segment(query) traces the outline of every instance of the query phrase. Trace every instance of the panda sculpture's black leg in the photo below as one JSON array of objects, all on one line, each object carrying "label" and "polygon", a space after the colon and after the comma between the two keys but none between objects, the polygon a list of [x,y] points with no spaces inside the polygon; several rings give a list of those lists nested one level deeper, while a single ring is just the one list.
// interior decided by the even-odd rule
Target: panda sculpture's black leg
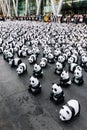
[{"label": "panda sculpture's black leg", "polygon": [[52,91],[50,94],[50,100],[54,101],[53,100],[53,95],[54,95]]}]

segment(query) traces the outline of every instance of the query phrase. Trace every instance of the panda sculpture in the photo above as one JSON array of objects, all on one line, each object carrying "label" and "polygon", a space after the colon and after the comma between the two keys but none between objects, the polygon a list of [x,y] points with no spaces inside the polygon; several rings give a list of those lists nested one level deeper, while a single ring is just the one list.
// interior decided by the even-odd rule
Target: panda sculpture
[{"label": "panda sculpture", "polygon": [[64,93],[60,85],[59,85],[55,83],[53,83],[52,88],[52,90],[50,94],[50,100],[52,100],[55,104],[62,103],[64,100]]},{"label": "panda sculpture", "polygon": [[37,60],[37,56],[34,54],[30,55],[30,57],[28,59],[29,63],[32,64],[36,62]]},{"label": "panda sculpture", "polygon": [[38,79],[32,76],[30,78],[29,91],[30,92],[35,95],[40,93],[41,91],[41,85]]},{"label": "panda sculpture", "polygon": [[18,74],[19,75],[20,75],[27,71],[27,67],[25,63],[20,63],[18,66],[17,70],[16,70]]},{"label": "panda sculpture", "polygon": [[61,74],[63,70],[63,66],[62,63],[58,62],[56,62],[55,74],[61,75],[59,74]]},{"label": "panda sculpture", "polygon": [[43,69],[44,68],[47,66],[47,58],[43,57],[43,59],[42,57],[40,61],[40,65]]},{"label": "panda sculpture", "polygon": [[86,72],[87,72],[87,55],[83,55],[81,58],[80,64],[82,68],[83,67]]},{"label": "panda sculpture", "polygon": [[73,54],[74,55],[70,55],[72,56],[68,58],[68,64],[75,63],[79,62],[78,61],[78,57],[77,56]]},{"label": "panda sculpture", "polygon": [[18,50],[17,54],[19,58],[20,57],[26,57],[27,55],[27,51],[22,50]]},{"label": "panda sculpture", "polygon": [[78,69],[82,71],[82,69],[79,65],[75,63],[71,63],[70,65],[69,63],[69,71],[72,73],[74,73],[75,69]]},{"label": "panda sculpture", "polygon": [[17,67],[21,62],[22,64],[22,60],[19,58],[13,58],[15,59],[10,59],[9,61],[9,65],[12,67]]},{"label": "panda sculpture", "polygon": [[43,73],[41,66],[37,64],[34,65],[33,76],[40,78],[38,77],[42,77]]},{"label": "panda sculpture", "polygon": [[51,53],[49,53],[47,59],[48,57],[48,62],[51,64],[55,62],[54,59],[54,55]]},{"label": "panda sculpture", "polygon": [[54,57],[55,61],[58,60],[58,56],[61,54],[61,50],[58,48],[59,49],[55,49],[54,52]]},{"label": "panda sculpture", "polygon": [[64,55],[59,55],[58,60],[61,64],[62,62],[62,64],[64,68],[65,64],[66,59]]},{"label": "panda sculpture", "polygon": [[63,70],[63,71],[60,76],[60,86],[63,87],[68,87],[71,83],[71,79],[70,79],[68,71]]},{"label": "panda sculpture", "polygon": [[84,81],[83,78],[83,76],[82,71],[77,68],[76,70],[75,68],[73,79],[72,77],[72,82],[78,85],[82,85]]},{"label": "panda sculpture", "polygon": [[68,101],[67,104],[63,105],[59,112],[59,117],[61,121],[69,121],[75,117],[76,116],[80,114],[80,105],[78,101],[74,99],[72,99]]},{"label": "panda sculpture", "polygon": [[9,60],[13,59],[14,55],[10,52],[8,51],[10,50],[5,50],[3,51],[3,55],[4,61],[5,59],[8,63],[9,61]]}]

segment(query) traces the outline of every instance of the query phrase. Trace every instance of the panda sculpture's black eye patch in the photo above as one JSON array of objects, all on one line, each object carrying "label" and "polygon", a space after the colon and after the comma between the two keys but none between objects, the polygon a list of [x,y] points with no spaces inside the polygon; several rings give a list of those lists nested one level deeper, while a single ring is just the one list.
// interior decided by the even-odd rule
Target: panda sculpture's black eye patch
[{"label": "panda sculpture's black eye patch", "polygon": [[56,91],[57,91],[57,89],[53,89]]},{"label": "panda sculpture's black eye patch", "polygon": [[62,115],[63,119],[65,119],[64,115],[63,117]]},{"label": "panda sculpture's black eye patch", "polygon": [[67,112],[68,115],[69,113],[69,111],[65,111]]},{"label": "panda sculpture's black eye patch", "polygon": [[64,109],[63,105],[62,108],[63,109]]},{"label": "panda sculpture's black eye patch", "polygon": [[34,81],[31,82],[34,83]]}]

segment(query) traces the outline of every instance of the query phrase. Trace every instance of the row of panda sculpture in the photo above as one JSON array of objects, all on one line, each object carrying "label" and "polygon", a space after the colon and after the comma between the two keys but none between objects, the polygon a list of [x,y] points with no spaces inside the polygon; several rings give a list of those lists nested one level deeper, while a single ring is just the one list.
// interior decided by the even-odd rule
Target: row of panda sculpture
[{"label": "row of panda sculpture", "polygon": [[[23,62],[22,61],[22,57],[26,57],[30,65],[31,64],[32,64],[34,69],[33,70],[31,78],[30,76],[29,92],[30,92],[35,95],[42,92],[40,91],[42,90],[41,85],[39,79],[41,77],[44,75],[43,69],[44,67],[45,69],[48,64],[55,64],[54,73],[60,77],[60,81],[58,84],[54,83],[52,85],[52,89],[50,95],[50,100],[51,100],[56,104],[58,104],[65,101],[64,100],[65,95],[63,90],[62,87],[67,87],[71,85],[71,83],[74,83],[79,86],[83,84],[84,83],[83,74],[83,68],[86,72],[87,70],[87,26],[84,24],[77,24],[79,25],[71,24],[66,24],[48,23],[50,24],[42,23],[30,22],[30,23],[25,21],[23,22],[16,21],[11,22],[2,22],[0,26],[1,31],[0,34],[0,54],[3,54],[3,59],[6,60],[11,67],[16,67],[16,72],[17,70],[18,75],[21,75],[25,72],[27,72],[27,65]],[[67,102],[67,104],[63,105],[59,112],[59,116],[62,121],[68,121],[79,114],[80,112],[80,105],[78,101],[74,99],[72,99]],[[37,59],[41,52],[42,56],[38,65],[37,63]],[[71,79],[69,75],[69,72],[73,74],[73,78]],[[68,69],[66,71],[66,65],[68,65]]]}]

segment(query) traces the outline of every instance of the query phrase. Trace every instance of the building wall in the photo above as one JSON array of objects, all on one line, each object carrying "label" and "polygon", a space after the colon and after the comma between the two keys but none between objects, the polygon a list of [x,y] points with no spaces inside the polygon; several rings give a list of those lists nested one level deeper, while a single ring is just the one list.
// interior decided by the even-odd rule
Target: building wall
[{"label": "building wall", "polygon": [[[77,14],[75,13],[80,14],[87,14],[87,0],[64,0],[63,2],[62,13],[65,14]],[[50,0],[42,0],[41,6],[40,13],[45,14],[52,13],[52,9]],[[36,14],[36,10],[37,8],[36,4],[36,0],[29,0],[29,6],[28,10],[27,15],[34,14]],[[24,16],[25,14],[25,0],[18,0],[18,15],[20,16]],[[11,16],[12,16],[16,15],[14,13],[13,5],[12,4],[12,0],[9,1],[11,1],[10,5],[11,3],[11,9],[10,7],[11,12]],[[56,9],[57,8],[57,4],[59,0],[54,0],[55,4]],[[1,8],[0,6],[0,14],[2,13]],[[1,2],[3,0],[0,0],[0,4]]]}]

